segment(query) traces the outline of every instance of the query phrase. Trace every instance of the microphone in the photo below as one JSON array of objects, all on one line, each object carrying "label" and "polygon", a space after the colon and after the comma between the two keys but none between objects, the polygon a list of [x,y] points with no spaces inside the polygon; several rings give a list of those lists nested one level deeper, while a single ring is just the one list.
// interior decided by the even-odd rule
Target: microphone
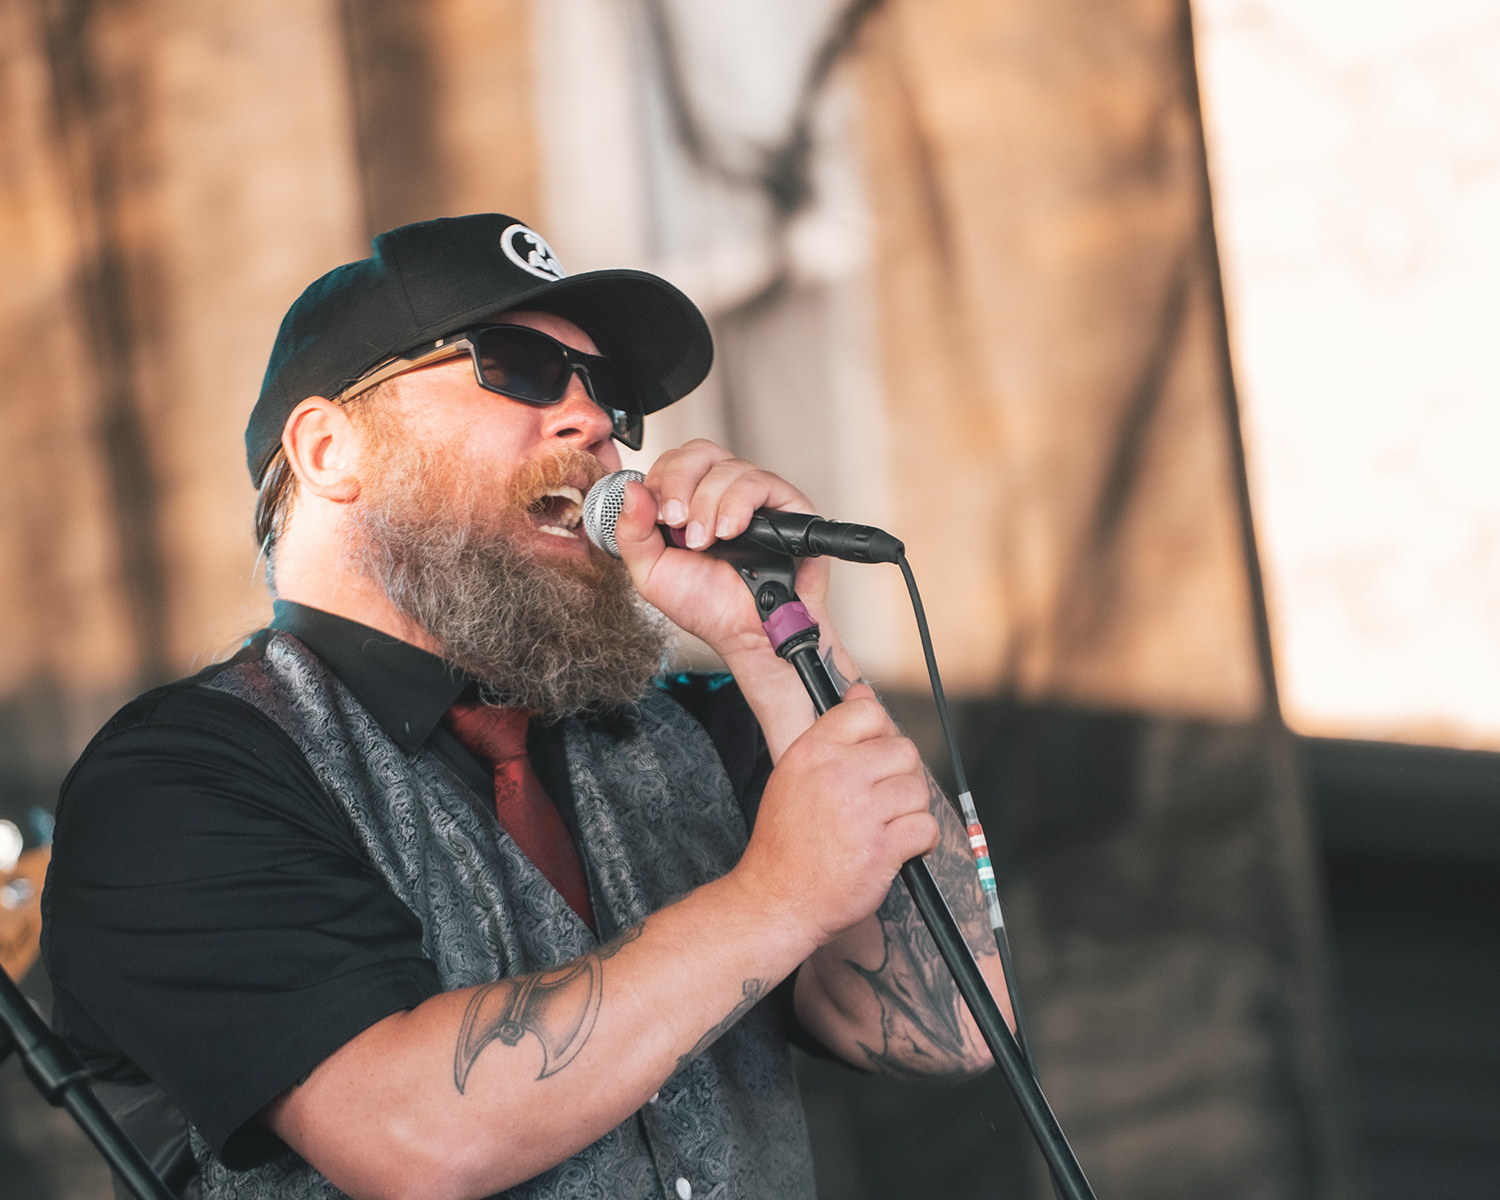
[{"label": "microphone", "polygon": [[[904,554],[904,543],[876,527],[827,520],[815,515],[760,509],[755,513],[747,529],[737,538],[719,541],[709,548],[710,554],[718,547],[748,544],[795,557],[827,556],[860,563],[896,563]],[[642,472],[626,469],[605,476],[592,486],[584,499],[582,523],[591,542],[614,558],[620,557],[614,531],[623,508],[626,483],[644,481]],[[665,530],[665,536],[671,545],[683,547],[681,530]]]}]

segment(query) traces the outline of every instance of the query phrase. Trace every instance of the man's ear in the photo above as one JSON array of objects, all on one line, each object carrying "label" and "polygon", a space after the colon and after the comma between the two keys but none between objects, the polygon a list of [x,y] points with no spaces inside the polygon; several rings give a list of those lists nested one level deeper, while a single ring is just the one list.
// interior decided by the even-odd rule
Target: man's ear
[{"label": "man's ear", "polygon": [[282,444],[288,463],[306,492],[336,502],[354,501],[360,493],[359,467],[364,444],[342,407],[325,398],[315,396],[302,401],[290,414],[283,429]]}]

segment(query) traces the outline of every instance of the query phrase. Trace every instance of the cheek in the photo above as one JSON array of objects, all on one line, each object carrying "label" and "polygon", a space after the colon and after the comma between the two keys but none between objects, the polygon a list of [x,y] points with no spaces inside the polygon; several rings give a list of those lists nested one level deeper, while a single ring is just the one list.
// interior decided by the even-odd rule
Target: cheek
[{"label": "cheek", "polygon": [[608,474],[620,470],[623,465],[619,451],[619,444],[611,438],[606,441],[599,449],[596,456]]},{"label": "cheek", "polygon": [[490,397],[500,405],[492,404],[479,412],[467,430],[469,441],[467,452],[471,458],[482,458],[502,463],[514,463],[521,460],[541,441],[539,410],[497,397]]}]

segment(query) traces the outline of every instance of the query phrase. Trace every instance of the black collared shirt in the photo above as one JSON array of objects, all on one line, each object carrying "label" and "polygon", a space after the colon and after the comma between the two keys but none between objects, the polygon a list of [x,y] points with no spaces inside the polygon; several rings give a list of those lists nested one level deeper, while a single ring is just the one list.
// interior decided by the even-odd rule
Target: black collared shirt
[{"label": "black collared shirt", "polygon": [[[292,602],[277,600],[272,627],[294,635],[318,655],[407,754],[414,754],[424,746],[438,755],[482,797],[493,794],[493,774],[456,739],[441,718],[458,698],[471,698],[477,687],[469,677],[443,658],[352,620]],[[772,764],[758,725],[729,675],[680,675],[660,684],[701,721],[715,742],[747,819],[751,819]],[[561,723],[531,722],[526,746],[535,772],[560,813],[582,855]]]},{"label": "black collared shirt", "polygon": [[494,787],[489,771],[455,739],[441,720],[451,704],[474,688],[470,678],[448,661],[385,633],[342,617],[289,601],[276,600],[272,627],[295,636],[317,654],[404,752],[415,755],[425,744],[443,757],[481,796]]},{"label": "black collared shirt", "polygon": [[440,723],[445,711],[467,687],[470,679],[458,668],[440,657],[390,635],[345,618],[287,600],[276,600],[272,627],[293,635],[315,652],[405,752],[413,755]]},{"label": "black collared shirt", "polygon": [[[44,953],[55,988],[54,1025],[71,1040],[97,1078],[132,1086],[158,1084],[231,1167],[263,1161],[286,1148],[251,1117],[338,1048],[386,1015],[415,1006],[441,990],[434,965],[422,955],[422,927],[367,862],[338,806],[325,792],[297,746],[267,715],[217,690],[198,686],[224,667],[147,693],[120,711],[93,740],[63,785],[44,910]],[[406,752],[437,752],[483,795],[493,786],[490,774],[445,730],[442,713],[472,683],[444,660],[368,627],[303,606],[278,602],[274,624],[317,653]],[[728,677],[680,677],[667,685],[712,736],[749,818],[771,767],[757,724]],[[533,724],[527,746],[539,775],[569,826],[575,827],[560,725]],[[262,655],[267,635],[251,638],[233,662]]]}]

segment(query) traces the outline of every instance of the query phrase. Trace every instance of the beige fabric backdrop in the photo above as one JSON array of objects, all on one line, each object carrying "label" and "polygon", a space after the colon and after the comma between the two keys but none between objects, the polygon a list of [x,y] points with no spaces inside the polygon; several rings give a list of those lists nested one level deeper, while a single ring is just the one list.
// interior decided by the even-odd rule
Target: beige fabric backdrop
[{"label": "beige fabric backdrop", "polygon": [[[0,695],[19,696],[39,687],[66,692],[72,754],[112,706],[140,685],[180,675],[231,649],[270,612],[256,567],[241,436],[278,322],[297,292],[326,269],[366,253],[371,232],[408,219],[501,206],[528,213],[538,205],[526,4],[439,0],[426,4],[310,3],[206,4],[153,0],[108,4],[2,0],[0,22],[5,107],[0,126],[0,357],[12,467],[1,482]],[[393,127],[404,135],[382,155],[359,153],[359,130]],[[414,55],[443,63],[422,88],[409,70]]]},{"label": "beige fabric backdrop", "polygon": [[[955,0],[893,0],[873,23],[862,67],[878,246],[881,360],[890,415],[895,511],[907,517],[912,560],[932,583],[927,603],[953,654],[947,671],[956,689],[982,693],[1009,687],[1022,694],[1243,719],[1263,701],[1231,455],[1238,430],[1228,426],[1213,293],[1214,277],[1189,60],[1181,54],[1183,6],[1175,0],[1142,0],[1107,14],[1094,4],[1039,5]],[[902,682],[919,684],[919,663],[908,648]]]}]

